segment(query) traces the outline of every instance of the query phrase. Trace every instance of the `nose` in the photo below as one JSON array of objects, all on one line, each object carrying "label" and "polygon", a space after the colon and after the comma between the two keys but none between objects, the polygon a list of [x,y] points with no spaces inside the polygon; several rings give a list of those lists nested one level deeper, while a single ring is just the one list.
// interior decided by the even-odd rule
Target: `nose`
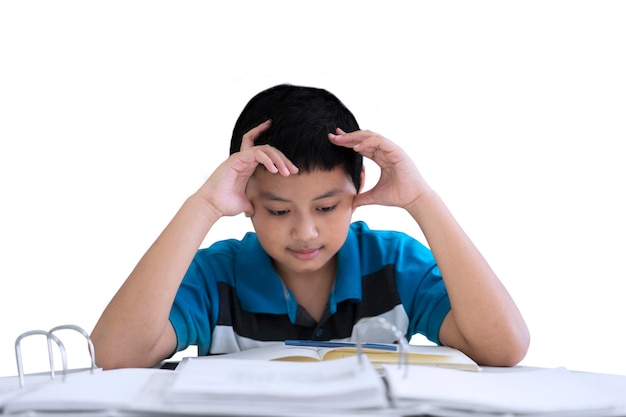
[{"label": "nose", "polygon": [[318,229],[316,224],[314,220],[311,216],[306,215],[302,215],[297,217],[292,227],[292,231],[291,235],[294,240],[304,241],[308,241],[314,239],[318,237]]}]

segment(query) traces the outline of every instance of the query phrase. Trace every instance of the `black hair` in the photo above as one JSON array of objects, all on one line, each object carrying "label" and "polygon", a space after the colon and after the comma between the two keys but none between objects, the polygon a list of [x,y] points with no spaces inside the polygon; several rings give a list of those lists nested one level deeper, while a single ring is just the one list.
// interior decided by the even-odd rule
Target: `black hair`
[{"label": "black hair", "polygon": [[251,99],[243,109],[234,127],[230,148],[230,155],[240,150],[243,135],[268,119],[272,120],[271,127],[255,140],[255,145],[269,144],[279,150],[299,168],[300,172],[310,172],[316,169],[328,171],[340,166],[350,175],[358,192],[360,185],[363,160],[361,155],[349,148],[333,145],[328,138],[328,133],[335,133],[337,126],[346,132],[359,130],[358,122],[348,108],[335,96],[326,90],[318,88],[281,84],[262,91]]}]

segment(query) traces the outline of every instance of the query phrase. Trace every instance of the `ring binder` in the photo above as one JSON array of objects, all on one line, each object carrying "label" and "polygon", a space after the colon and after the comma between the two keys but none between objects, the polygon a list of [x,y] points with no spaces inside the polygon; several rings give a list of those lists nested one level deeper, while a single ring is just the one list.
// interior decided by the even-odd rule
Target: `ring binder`
[{"label": "ring binder", "polygon": [[390,332],[398,343],[399,349],[399,355],[398,364],[400,369],[403,369],[405,376],[408,372],[408,358],[409,344],[404,334],[394,325],[382,317],[368,317],[359,320],[354,327],[355,339],[359,363],[362,363],[362,357],[364,356],[363,349],[366,343],[366,333],[376,329],[381,329]]},{"label": "ring binder", "polygon": [[69,329],[77,332],[84,336],[88,343],[91,360],[91,374],[96,369],[95,356],[95,351],[93,343],[89,335],[85,330],[78,326],[69,324],[54,327],[48,331],[42,330],[32,330],[22,333],[16,338],[15,345],[15,351],[18,376],[20,388],[25,388],[25,377],[21,347],[22,340],[28,337],[38,335],[42,335],[46,337],[47,341],[49,361],[49,372],[51,380],[55,379],[55,371],[53,350],[52,346],[52,342],[56,343],[59,349],[61,355],[62,367],[63,381],[65,381],[65,377],[68,371],[67,360],[67,355],[65,347],[62,341],[54,333],[60,330]]},{"label": "ring binder", "polygon": [[43,335],[47,338],[49,362],[50,366],[50,375],[51,379],[55,379],[54,361],[51,341],[54,341],[58,346],[61,353],[63,370],[64,377],[67,369],[67,358],[65,348],[63,344],[59,338],[49,332],[42,330],[32,330],[23,333],[16,338],[15,345],[15,350],[18,374],[20,388],[24,388],[25,382],[21,349],[21,342],[24,338],[36,335]]},{"label": "ring binder", "polygon": [[89,335],[85,330],[78,326],[70,324],[63,325],[57,326],[49,330],[50,335],[51,334],[57,331],[66,329],[73,330],[83,335],[87,341],[89,349],[90,356],[91,362],[91,373],[93,373],[97,367],[95,361],[95,349],[92,341]]}]

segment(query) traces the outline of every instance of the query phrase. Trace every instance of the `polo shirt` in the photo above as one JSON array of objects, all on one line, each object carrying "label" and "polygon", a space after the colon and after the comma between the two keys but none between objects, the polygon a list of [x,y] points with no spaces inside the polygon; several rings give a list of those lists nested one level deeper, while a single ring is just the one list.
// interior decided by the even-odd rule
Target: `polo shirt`
[{"label": "polo shirt", "polygon": [[337,276],[324,313],[319,321],[314,320],[298,302],[276,273],[270,257],[262,248],[255,233],[247,233],[241,240],[231,239],[217,242],[197,252],[179,288],[169,316],[177,337],[177,352],[195,344],[199,355],[229,353],[261,346],[265,343],[292,339],[315,340],[350,340],[354,325],[363,317],[383,317],[409,338],[418,332],[437,344],[440,325],[450,309],[450,301],[440,272],[431,251],[415,239],[401,232],[371,230],[362,220],[351,224],[346,240],[338,252]]}]

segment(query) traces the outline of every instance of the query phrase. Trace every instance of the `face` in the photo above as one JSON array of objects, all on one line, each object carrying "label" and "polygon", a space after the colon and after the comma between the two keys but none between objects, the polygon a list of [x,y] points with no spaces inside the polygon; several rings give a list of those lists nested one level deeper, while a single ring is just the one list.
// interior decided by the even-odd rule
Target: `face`
[{"label": "face", "polygon": [[346,239],[353,212],[352,203],[357,191],[349,175],[339,168],[329,171],[316,170],[286,177],[268,172],[263,168],[258,168],[254,175],[249,181],[246,193],[254,208],[252,221],[260,243],[273,260],[278,274],[284,279],[309,273],[318,273],[334,267],[334,258]]}]

